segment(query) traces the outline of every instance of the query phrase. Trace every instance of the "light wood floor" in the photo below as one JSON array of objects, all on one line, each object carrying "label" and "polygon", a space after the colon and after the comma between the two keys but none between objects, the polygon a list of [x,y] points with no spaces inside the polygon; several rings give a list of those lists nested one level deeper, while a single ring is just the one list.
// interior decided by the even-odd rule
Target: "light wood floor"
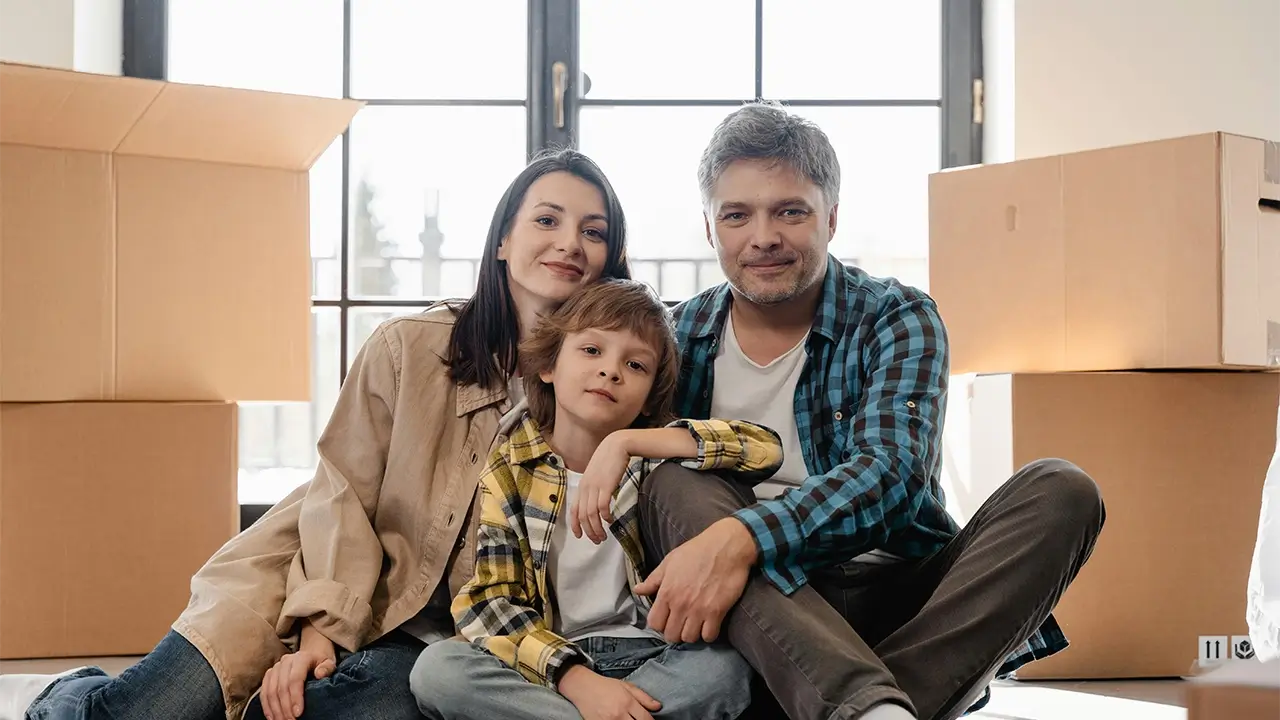
[{"label": "light wood floor", "polygon": [[[985,720],[1186,720],[1182,681],[1173,680],[1163,681],[1099,681],[1077,682],[998,682],[993,688],[993,700],[983,711],[969,717]],[[18,661],[0,661],[0,674],[19,673],[53,673],[84,665],[99,665],[112,675],[120,672],[134,662],[136,658],[97,658]]]}]

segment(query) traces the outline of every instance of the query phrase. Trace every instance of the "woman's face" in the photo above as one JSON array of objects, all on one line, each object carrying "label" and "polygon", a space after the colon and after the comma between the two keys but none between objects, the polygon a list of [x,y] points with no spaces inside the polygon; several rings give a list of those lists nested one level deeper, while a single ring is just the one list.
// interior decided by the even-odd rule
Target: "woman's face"
[{"label": "woman's face", "polygon": [[608,222],[602,194],[595,186],[568,172],[558,171],[542,176],[529,187],[508,234],[498,249],[497,257],[505,262],[510,290],[517,306],[540,310],[560,305],[577,289],[601,278],[608,257],[607,236]]}]

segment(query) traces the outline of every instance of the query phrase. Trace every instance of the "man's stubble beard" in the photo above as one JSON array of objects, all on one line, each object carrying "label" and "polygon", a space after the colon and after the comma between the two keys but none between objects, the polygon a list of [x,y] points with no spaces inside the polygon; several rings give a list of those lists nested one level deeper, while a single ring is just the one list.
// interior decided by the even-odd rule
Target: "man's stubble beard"
[{"label": "man's stubble beard", "polygon": [[738,275],[739,283],[730,282],[731,286],[746,300],[757,306],[766,307],[777,307],[801,295],[820,281],[825,266],[816,252],[811,251],[801,258],[802,272],[790,285],[787,289],[756,292],[746,287],[742,279],[747,276],[748,270],[740,265]]}]

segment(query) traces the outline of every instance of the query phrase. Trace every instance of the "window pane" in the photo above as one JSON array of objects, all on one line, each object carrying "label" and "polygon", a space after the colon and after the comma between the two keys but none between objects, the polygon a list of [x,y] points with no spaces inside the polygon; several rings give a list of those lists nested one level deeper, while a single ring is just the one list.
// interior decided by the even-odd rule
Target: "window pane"
[{"label": "window pane", "polygon": [[839,223],[829,252],[843,259],[857,259],[857,264],[872,274],[893,276],[927,290],[928,218],[928,175],[939,170],[940,144],[940,111],[936,108],[804,108],[793,108],[796,113],[817,123],[828,135],[840,160],[842,175]]},{"label": "window pane", "polygon": [[643,2],[618,2],[614,0],[598,0],[580,3],[580,63],[591,84],[586,97],[593,99],[711,99],[755,97],[755,3],[748,0],[724,0],[692,2],[673,0],[647,0]]},{"label": "window pane", "polygon": [[[581,148],[602,166],[621,197],[628,218],[630,254],[636,276],[655,285],[665,299],[678,300],[724,281],[707,241],[696,174],[697,161],[715,126],[730,110],[723,108],[585,108],[581,110]],[[829,252],[876,275],[891,275],[922,288],[927,288],[927,176],[939,168],[939,110],[927,108],[792,108],[795,112],[819,124],[830,137],[842,167],[841,220]],[[644,135],[662,137],[661,149],[633,140]],[[695,270],[680,260],[702,259]]]},{"label": "window pane", "polygon": [[443,262],[480,258],[492,213],[506,187],[526,163],[525,109],[502,107],[367,107],[358,114],[351,127],[351,179],[350,198],[351,296],[369,298],[431,298],[462,287],[455,278],[444,279]]},{"label": "window pane", "polygon": [[347,358],[349,367],[354,361],[359,351],[372,335],[380,324],[394,317],[416,314],[423,311],[424,307],[393,307],[385,308],[363,307],[356,307],[348,310],[348,345]]},{"label": "window pane", "polygon": [[[627,215],[629,255],[633,260],[663,260],[716,257],[707,242],[697,178],[698,160],[715,127],[731,110],[723,107],[591,107],[580,110],[580,149],[597,162],[608,176],[619,196]],[[666,272],[656,264],[638,266],[647,281],[659,286]]]},{"label": "window pane", "polygon": [[313,308],[312,323],[313,340],[312,401],[301,403],[241,403],[239,425],[239,499],[241,504],[273,504],[313,477],[317,463],[316,443],[333,410],[339,390],[338,350],[339,344],[339,311],[335,308]]},{"label": "window pane", "polygon": [[343,1],[336,0],[168,0],[168,27],[167,76],[171,81],[334,97],[342,96]]},{"label": "window pane", "polygon": [[483,2],[448,3],[419,0],[352,0],[351,92],[357,98],[476,99],[525,99],[527,92],[527,0],[487,0]]},{"label": "window pane", "polygon": [[[697,162],[714,129],[733,108],[715,107],[664,108],[660,107],[590,107],[580,110],[580,148],[600,164],[621,198],[628,221],[629,254],[634,278],[652,285],[665,300],[681,300],[724,281],[715,253],[707,240],[697,179]],[[635,137],[661,137],[660,143],[650,144],[635,141]]]},{"label": "window pane", "polygon": [[310,232],[313,278],[313,297],[323,299],[338,299],[340,292],[340,271],[338,260],[340,251],[342,186],[341,159],[343,139],[340,135],[313,166],[310,172]]},{"label": "window pane", "polygon": [[851,2],[847,0],[764,0],[763,33],[763,90],[766,97],[793,99],[936,99],[940,97],[941,47],[940,0],[897,0],[893,2]]}]

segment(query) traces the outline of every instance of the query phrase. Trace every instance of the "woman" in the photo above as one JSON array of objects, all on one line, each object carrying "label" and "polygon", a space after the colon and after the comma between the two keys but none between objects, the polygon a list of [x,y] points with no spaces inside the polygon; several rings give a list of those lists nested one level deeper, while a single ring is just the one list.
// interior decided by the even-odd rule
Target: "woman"
[{"label": "woman", "polygon": [[576,289],[603,277],[628,278],[623,211],[606,177],[589,158],[567,149],[536,158],[512,183],[497,205],[488,233],[476,294],[459,308],[445,304],[382,324],[358,353],[319,446],[320,463],[314,479],[285,498],[253,526],[225,545],[193,578],[190,604],[154,651],[115,680],[93,667],[55,678],[10,675],[0,687],[21,716],[28,703],[30,720],[180,718],[194,720],[311,718],[420,719],[407,677],[425,644],[454,634],[448,601],[472,575],[476,514],[472,509],[478,475],[503,415],[511,407],[518,342],[539,315],[555,308]]}]

